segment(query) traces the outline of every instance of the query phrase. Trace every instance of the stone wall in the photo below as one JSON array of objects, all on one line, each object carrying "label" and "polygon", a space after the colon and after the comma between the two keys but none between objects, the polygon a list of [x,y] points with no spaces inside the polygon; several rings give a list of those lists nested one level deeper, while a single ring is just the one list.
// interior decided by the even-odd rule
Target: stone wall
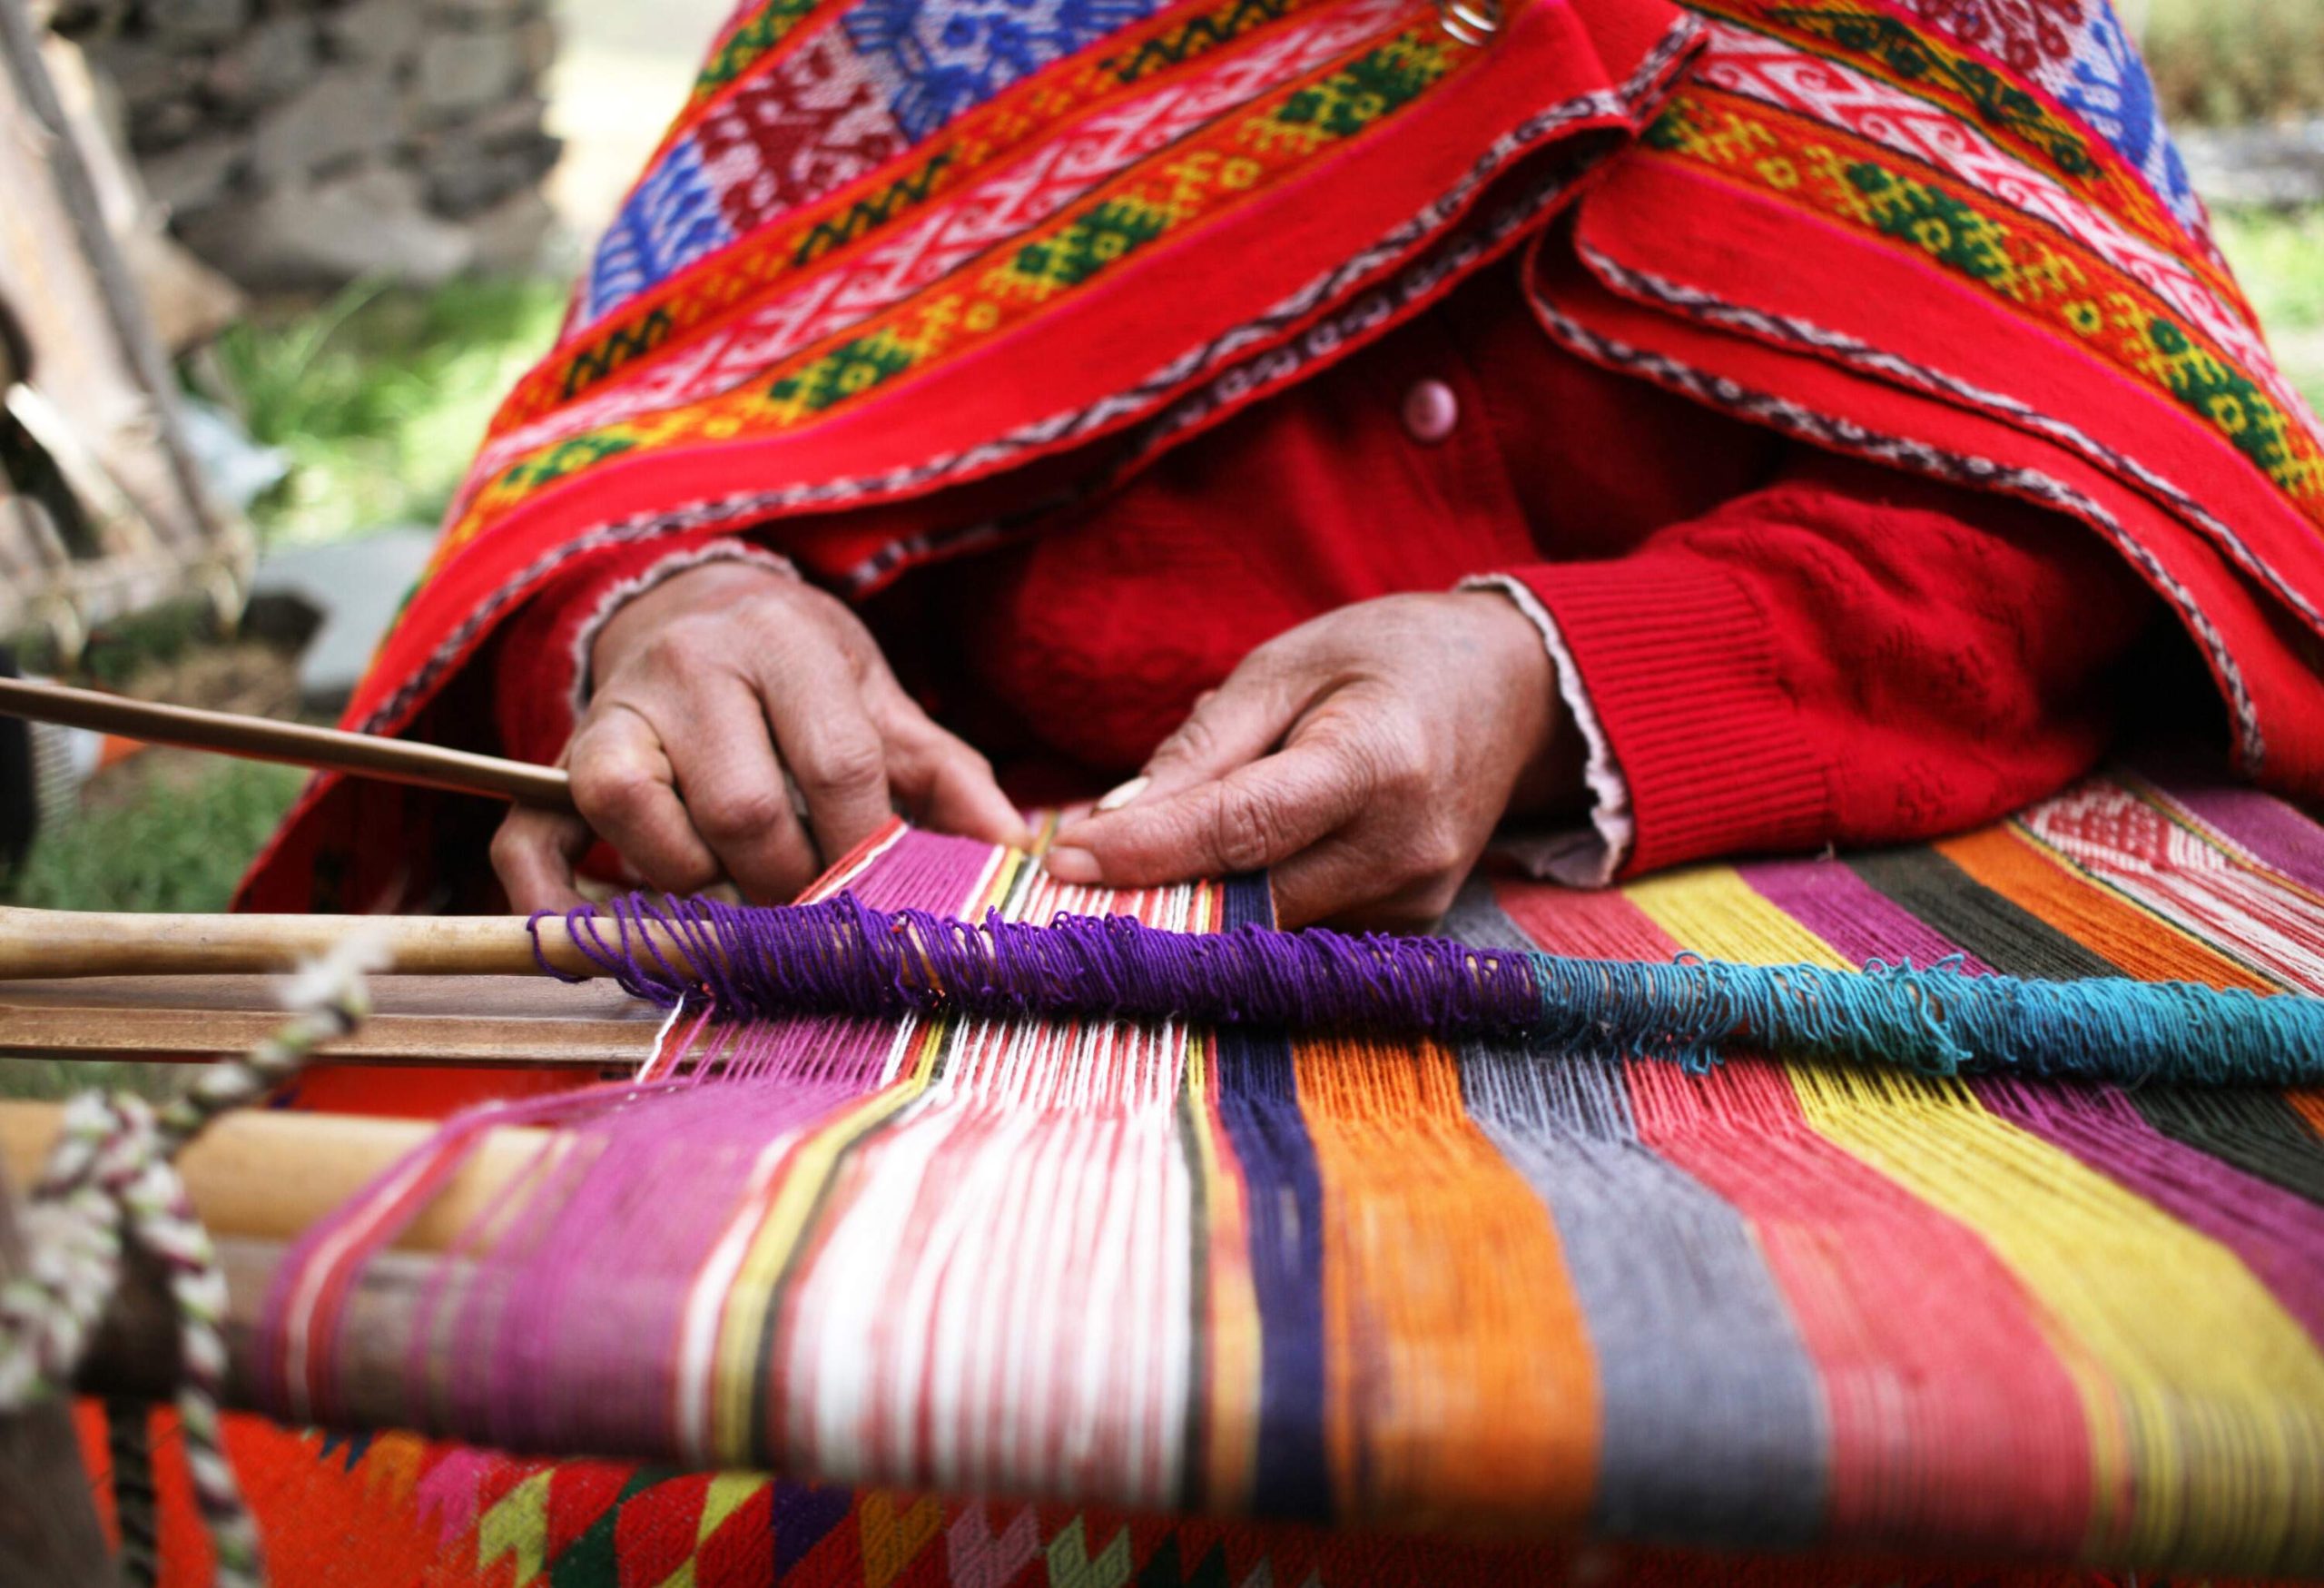
[{"label": "stone wall", "polygon": [[556,34],[544,0],[61,0],[54,25],[79,42],[117,96],[129,145],[152,194],[171,212],[172,230],[201,257],[245,287],[330,286],[375,272],[428,283],[468,269],[521,269],[532,262],[552,218],[539,187],[558,150],[544,128],[543,78],[556,54]]}]

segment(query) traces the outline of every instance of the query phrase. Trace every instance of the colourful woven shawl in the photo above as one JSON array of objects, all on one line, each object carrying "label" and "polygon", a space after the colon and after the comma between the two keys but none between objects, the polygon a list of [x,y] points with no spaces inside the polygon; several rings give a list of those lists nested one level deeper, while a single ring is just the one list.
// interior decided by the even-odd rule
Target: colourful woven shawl
[{"label": "colourful woven shawl", "polygon": [[[2324,790],[2324,691],[2313,669],[2324,625],[2324,481],[2317,423],[2273,366],[2159,123],[2145,71],[2103,0],[1511,0],[1491,35],[1418,0],[776,0],[741,10],[583,277],[559,342],[507,399],[455,506],[436,564],[349,712],[362,728],[475,741],[485,730],[465,666],[529,590],[593,548],[752,531],[838,587],[864,595],[928,560],[986,547],[1377,336],[1503,252],[1525,244],[1543,327],[1581,353],[1823,445],[2043,501],[2091,522],[2148,577],[2194,636],[2230,707],[2243,769],[2287,790]],[[467,853],[424,797],[324,785],[256,881],[254,903],[371,906],[419,896],[438,847]]]}]

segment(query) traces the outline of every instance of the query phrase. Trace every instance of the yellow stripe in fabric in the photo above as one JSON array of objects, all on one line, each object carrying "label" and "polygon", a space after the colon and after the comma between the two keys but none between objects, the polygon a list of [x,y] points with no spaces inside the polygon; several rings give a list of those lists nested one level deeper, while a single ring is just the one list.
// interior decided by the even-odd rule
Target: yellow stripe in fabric
[{"label": "yellow stripe in fabric", "polygon": [[1190,1046],[1187,1062],[1185,1111],[1203,1197],[1204,1241],[1196,1258],[1203,1280],[1204,1383],[1198,1388],[1208,1408],[1206,1447],[1195,1455],[1206,1475],[1205,1507],[1237,1513],[1246,1504],[1256,1475],[1262,1327],[1247,1248],[1246,1189],[1217,1115],[1211,1078],[1214,1040],[1206,1034]]},{"label": "yellow stripe in fabric", "polygon": [[[751,1417],[759,1355],[766,1344],[763,1323],[775,1287],[841,1156],[860,1139],[924,1094],[946,1045],[960,1033],[957,1023],[939,1021],[913,1034],[911,1056],[895,1081],[838,1114],[799,1143],[729,1287],[720,1320],[712,1392],[710,1438],[713,1454],[724,1463],[742,1466],[751,1460]],[[1028,861],[1021,855],[997,868],[987,887],[960,912],[974,920],[1006,899]]]},{"label": "yellow stripe in fabric", "polygon": [[[2192,1552],[2262,1573],[2324,1552],[2324,1355],[2234,1254],[2066,1154],[1990,1114],[1966,1085],[1886,1070],[1787,1065],[1806,1116],[1816,1129],[1924,1201],[1974,1229],[2034,1297],[2090,1412],[2097,1504],[2089,1545],[2093,1554],[2166,1561]],[[1640,885],[1630,896],[1685,946],[1716,958],[1847,967],[1830,947],[1725,869]]]},{"label": "yellow stripe in fabric", "polygon": [[[1204,1345],[1203,1381],[1196,1388],[1207,1406],[1205,1447],[1192,1454],[1205,1475],[1204,1508],[1238,1513],[1246,1504],[1256,1477],[1262,1327],[1247,1245],[1246,1186],[1217,1112],[1213,1080],[1215,1039],[1206,1031],[1188,1043],[1182,1109],[1202,1196],[1203,1248],[1195,1255],[1204,1298],[1197,1333]],[[1208,932],[1223,926],[1224,888],[1212,885],[1200,890],[1189,930]]]},{"label": "yellow stripe in fabric", "polygon": [[1597,1366],[1555,1228],[1539,1196],[1467,1115],[1453,1058],[1434,1043],[1304,1038],[1293,1043],[1297,1094],[1322,1181],[1326,1444],[1340,1512],[1394,1524],[1458,1525],[1524,1515],[1545,1530],[1581,1522],[1593,1499],[1599,1437]]},{"label": "yellow stripe in fabric", "polygon": [[917,1032],[909,1070],[893,1083],[822,1125],[796,1149],[730,1287],[719,1329],[711,1434],[715,1458],[740,1466],[751,1461],[751,1412],[759,1354],[764,1344],[763,1318],[776,1283],[841,1155],[860,1139],[921,1095],[934,1075],[938,1058],[959,1028],[940,1021]]}]

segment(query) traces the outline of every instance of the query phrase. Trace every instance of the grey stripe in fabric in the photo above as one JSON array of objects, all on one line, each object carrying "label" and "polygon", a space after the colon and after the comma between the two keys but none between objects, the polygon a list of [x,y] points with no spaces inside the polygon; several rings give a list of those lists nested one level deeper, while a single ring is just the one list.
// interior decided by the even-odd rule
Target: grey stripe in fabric
[{"label": "grey stripe in fabric", "polygon": [[[1466,1045],[1456,1055],[1470,1115],[1542,1198],[1554,1220],[1599,1366],[1602,1400],[1601,1462],[1593,1522],[1610,1535],[1678,1543],[1791,1546],[1817,1537],[1827,1514],[1828,1429],[1818,1376],[1748,1224],[1728,1203],[1640,1141],[1619,1065],[1494,1045]],[[1444,922],[1444,933],[1482,946],[1534,947],[1474,883]]]}]

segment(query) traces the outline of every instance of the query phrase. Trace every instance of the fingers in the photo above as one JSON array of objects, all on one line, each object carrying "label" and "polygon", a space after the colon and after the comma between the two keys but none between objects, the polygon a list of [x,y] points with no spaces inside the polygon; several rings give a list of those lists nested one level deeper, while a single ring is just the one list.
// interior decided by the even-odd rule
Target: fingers
[{"label": "fingers", "polygon": [[912,822],[933,830],[1019,847],[1029,845],[1031,836],[1016,805],[1000,791],[989,762],[961,740],[933,725],[907,703],[918,724],[891,730],[892,787]]},{"label": "fingers", "polygon": [[713,884],[720,875],[719,861],[691,822],[675,787],[675,773],[655,725],[636,711],[615,705],[592,714],[576,734],[568,755],[574,799],[582,817],[653,887],[674,893],[694,893]]},{"label": "fingers", "polygon": [[520,913],[570,908],[583,902],[576,886],[575,867],[594,839],[588,824],[578,816],[517,806],[505,818],[490,843],[491,863],[508,896],[511,908]]},{"label": "fingers", "polygon": [[893,813],[888,781],[889,750],[867,710],[863,685],[845,656],[830,647],[812,644],[783,647],[769,656],[759,686],[783,761],[803,796],[815,842],[826,859],[840,857],[883,825]]},{"label": "fingers", "polygon": [[[692,893],[729,878],[754,902],[791,899],[832,858],[850,851],[890,822],[900,798],[921,822],[998,842],[1026,843],[1029,835],[981,756],[933,724],[897,685],[870,634],[835,601],[791,582],[742,592],[701,585],[712,598],[623,613],[632,626],[615,646],[609,631],[597,641],[600,688],[568,753],[576,804],[588,823],[651,887]],[[511,861],[529,885],[546,887],[556,879],[520,830]]]},{"label": "fingers", "polygon": [[1361,814],[1371,791],[1364,762],[1337,735],[1321,735],[1298,740],[1280,752],[1212,781],[1088,818],[1063,834],[1064,843],[1047,857],[1051,874],[1068,883],[1141,886],[1258,871],[1288,859],[1332,834]]},{"label": "fingers", "polygon": [[1460,873],[1443,873],[1396,886],[1371,846],[1344,835],[1289,859],[1270,871],[1269,879],[1278,925],[1286,931],[1320,923],[1346,931],[1410,932],[1425,930],[1443,917],[1458,893]]},{"label": "fingers", "polygon": [[683,725],[665,738],[685,814],[726,876],[753,902],[783,902],[793,898],[818,875],[823,864],[795,812],[760,699],[742,679],[730,677],[714,680],[684,702]]},{"label": "fingers", "polygon": [[1309,686],[1272,652],[1265,649],[1251,656],[1216,689],[1202,695],[1184,723],[1157,746],[1143,770],[1145,784],[1134,798],[1150,800],[1216,780],[1267,754],[1283,739],[1305,704]]}]

